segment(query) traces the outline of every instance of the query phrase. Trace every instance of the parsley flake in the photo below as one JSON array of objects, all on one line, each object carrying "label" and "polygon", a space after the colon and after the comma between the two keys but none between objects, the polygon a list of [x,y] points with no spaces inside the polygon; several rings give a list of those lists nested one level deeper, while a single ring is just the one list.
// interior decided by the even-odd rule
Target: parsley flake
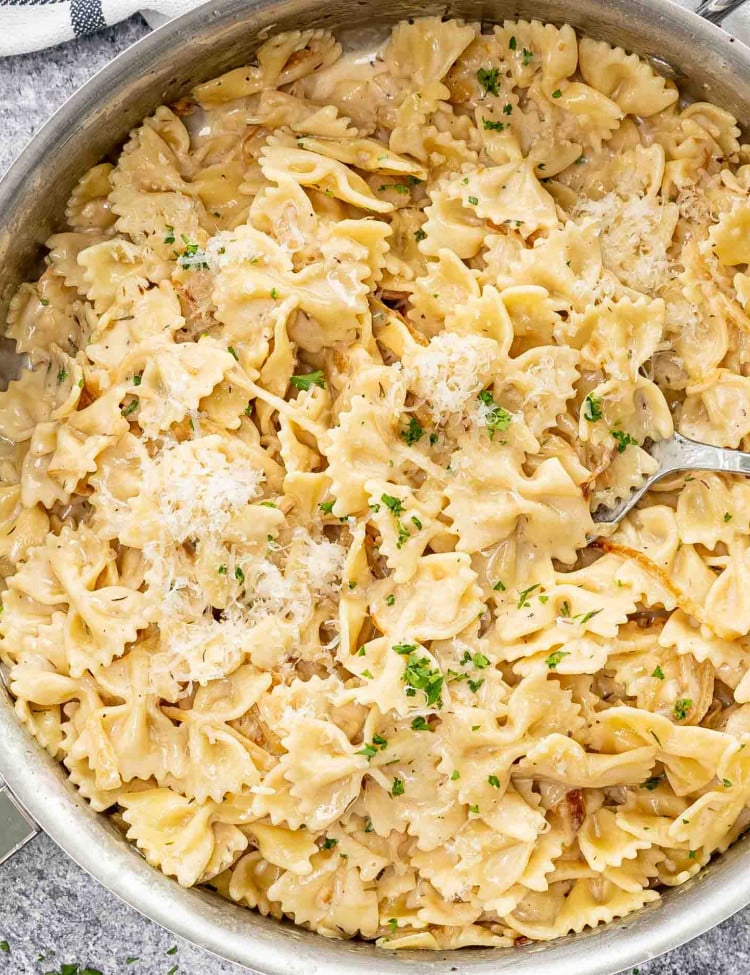
[{"label": "parsley flake", "polygon": [[335,503],[334,499],[329,501],[322,502],[318,505],[319,509],[325,514],[331,514]]},{"label": "parsley flake", "polygon": [[410,417],[408,427],[400,432],[401,437],[408,446],[418,442],[424,434],[424,429],[414,415]]},{"label": "parsley flake", "polygon": [[691,699],[686,698],[682,698],[675,701],[673,708],[673,716],[679,721],[685,720],[689,711],[692,707],[693,703]]},{"label": "parsley flake", "polygon": [[530,605],[527,601],[527,597],[533,592],[541,587],[541,584],[533,584],[533,585],[523,590],[519,594],[519,598],[517,604],[518,609],[524,608]]},{"label": "parsley flake", "polygon": [[477,197],[475,196],[470,196],[467,198],[469,203],[474,206],[477,206],[479,201]]},{"label": "parsley flake", "polygon": [[496,432],[502,432],[506,430],[512,421],[512,414],[496,403],[489,390],[484,390],[478,394],[478,399],[486,409],[484,417],[484,421],[492,441]]},{"label": "parsley flake", "polygon": [[564,651],[559,650],[550,654],[545,660],[548,669],[553,670],[557,668],[558,664],[562,661],[563,657],[569,655],[569,653]]},{"label": "parsley flake", "polygon": [[322,850],[329,850],[334,848],[338,844],[338,840],[330,837],[326,837],[322,845]]},{"label": "parsley flake", "polygon": [[403,505],[400,499],[398,498],[384,493],[381,497],[381,501],[385,504],[394,515],[402,514],[403,510]]},{"label": "parsley flake", "polygon": [[395,777],[392,784],[391,791],[391,795],[395,797],[403,795],[405,790],[405,785],[403,780],[397,777]]},{"label": "parsley flake", "polygon": [[552,98],[554,99],[558,99],[562,97],[562,93],[560,89],[556,89],[552,94]]},{"label": "parsley flake", "polygon": [[391,607],[395,604],[396,600],[395,594],[391,593],[386,597],[385,601],[387,606]]},{"label": "parsley flake", "polygon": [[652,673],[651,676],[660,680],[664,680],[665,676],[663,670],[658,664]]},{"label": "parsley flake", "polygon": [[612,436],[617,442],[617,453],[624,453],[628,445],[637,445],[638,441],[629,434],[624,431],[613,429],[610,432]]},{"label": "parsley flake", "polygon": [[420,655],[417,647],[413,645],[401,644],[393,646],[394,651],[408,657],[402,679],[406,686],[405,692],[407,697],[414,697],[418,691],[422,691],[425,695],[427,707],[442,706],[441,694],[444,682],[444,677],[439,668],[433,666],[429,658]]},{"label": "parsley flake", "polygon": [[289,378],[291,383],[296,389],[303,391],[309,391],[313,385],[321,388],[325,388],[325,380],[322,370],[317,370],[307,374],[293,375]]},{"label": "parsley flake", "polygon": [[418,243],[427,238],[427,234],[423,229],[419,228],[418,230],[414,232],[414,237],[416,242]]},{"label": "parsley flake", "polygon": [[497,775],[492,774],[488,776],[488,781],[489,785],[496,789],[500,789],[500,781]]},{"label": "parsley flake", "polygon": [[430,727],[425,717],[423,716],[417,716],[412,720],[411,725],[412,730],[417,731],[431,731]]},{"label": "parsley flake", "polygon": [[480,68],[477,72],[477,78],[484,90],[485,94],[499,95],[499,69],[496,67],[489,69]]},{"label": "parsley flake", "polygon": [[454,770],[451,775],[450,777],[451,781],[455,781],[459,779],[460,779],[460,773],[458,770]]},{"label": "parsley flake", "polygon": [[484,130],[502,132],[509,124],[500,121],[496,121],[483,117],[482,121]]},{"label": "parsley flake", "polygon": [[602,411],[601,406],[602,398],[589,393],[584,400],[583,413],[584,418],[589,422],[596,422],[602,418]]}]

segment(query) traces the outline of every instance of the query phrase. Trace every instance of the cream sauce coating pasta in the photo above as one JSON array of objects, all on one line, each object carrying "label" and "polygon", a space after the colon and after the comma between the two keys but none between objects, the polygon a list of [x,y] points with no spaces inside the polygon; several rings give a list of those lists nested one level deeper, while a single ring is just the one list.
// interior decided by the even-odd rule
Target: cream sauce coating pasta
[{"label": "cream sauce coating pasta", "polygon": [[377,51],[351,57],[327,31],[292,31],[265,42],[253,63],[207,83],[133,130],[116,163],[95,165],[72,191],[65,229],[49,239],[45,272],[15,295],[7,328],[28,366],[0,397],[0,567],[4,581],[0,650],[18,715],[96,810],[110,813],[151,863],[184,885],[207,884],[231,900],[333,937],[362,936],[389,948],[445,949],[551,939],[626,915],[691,877],[747,827],[750,792],[750,484],[718,473],[674,478],[649,494],[610,539],[589,546],[593,509],[627,495],[655,466],[642,444],[680,432],[713,444],[750,448],[750,166],[734,118],[711,103],[680,104],[677,89],[637,56],[551,25],[513,20],[482,34],[477,25],[426,18],[398,24]]}]

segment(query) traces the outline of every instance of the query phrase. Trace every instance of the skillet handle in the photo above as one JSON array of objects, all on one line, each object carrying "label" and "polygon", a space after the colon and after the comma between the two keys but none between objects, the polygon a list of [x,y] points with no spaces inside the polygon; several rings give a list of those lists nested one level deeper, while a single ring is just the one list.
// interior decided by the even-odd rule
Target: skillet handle
[{"label": "skillet handle", "polygon": [[36,824],[21,807],[6,784],[0,778],[0,865],[7,860],[40,832]]},{"label": "skillet handle", "polygon": [[726,17],[745,2],[745,0],[702,0],[697,9],[696,13],[715,24],[720,25]]}]

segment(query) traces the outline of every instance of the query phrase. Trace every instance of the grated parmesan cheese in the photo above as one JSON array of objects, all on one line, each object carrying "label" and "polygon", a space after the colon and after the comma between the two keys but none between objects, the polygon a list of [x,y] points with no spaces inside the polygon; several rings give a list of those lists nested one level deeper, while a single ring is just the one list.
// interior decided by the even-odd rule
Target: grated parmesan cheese
[{"label": "grated parmesan cheese", "polygon": [[652,294],[657,292],[671,280],[675,273],[673,261],[667,256],[678,214],[677,206],[671,203],[663,204],[655,197],[647,196],[624,199],[612,192],[597,200],[580,198],[573,212],[575,218],[590,217],[599,222],[602,228],[601,243],[604,266],[616,274],[622,283],[636,290]]},{"label": "grated parmesan cheese", "polygon": [[178,542],[208,534],[219,535],[225,531],[234,513],[260,495],[259,487],[264,478],[263,472],[238,461],[233,461],[219,448],[222,442],[216,435],[177,444],[163,451],[155,462],[154,496],[158,499],[161,529],[173,540]]},{"label": "grated parmesan cheese", "polygon": [[407,353],[403,359],[409,384],[415,393],[426,402],[430,411],[436,422],[444,422],[450,415],[463,412],[468,401],[473,401],[477,395],[489,382],[497,370],[499,358],[499,348],[493,339],[473,334],[461,335],[451,332],[442,332],[431,339],[429,345]]}]

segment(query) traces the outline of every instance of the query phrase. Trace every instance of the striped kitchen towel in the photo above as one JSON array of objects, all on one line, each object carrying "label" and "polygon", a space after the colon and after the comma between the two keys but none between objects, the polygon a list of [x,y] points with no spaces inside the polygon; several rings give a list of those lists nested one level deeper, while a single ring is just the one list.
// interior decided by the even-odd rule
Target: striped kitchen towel
[{"label": "striped kitchen towel", "polygon": [[126,18],[139,11],[144,15],[151,26],[155,26],[199,4],[202,0],[0,0],[0,56],[24,53],[55,45],[82,35],[94,32]]}]

